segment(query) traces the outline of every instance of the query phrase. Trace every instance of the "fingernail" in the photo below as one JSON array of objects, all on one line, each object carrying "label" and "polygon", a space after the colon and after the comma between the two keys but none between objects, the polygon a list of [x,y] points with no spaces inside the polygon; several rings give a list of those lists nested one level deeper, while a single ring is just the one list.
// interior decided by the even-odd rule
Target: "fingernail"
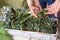
[{"label": "fingernail", "polygon": [[57,17],[57,14],[55,14],[55,17]]},{"label": "fingernail", "polygon": [[38,18],[37,14],[36,16],[35,14],[35,18]]}]

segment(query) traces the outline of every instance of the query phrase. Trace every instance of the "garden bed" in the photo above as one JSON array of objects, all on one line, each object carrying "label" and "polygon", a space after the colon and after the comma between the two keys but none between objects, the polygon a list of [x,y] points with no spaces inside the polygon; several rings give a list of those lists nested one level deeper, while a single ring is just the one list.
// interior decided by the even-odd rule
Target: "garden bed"
[{"label": "garden bed", "polygon": [[56,34],[48,34],[37,32],[27,31],[23,31],[17,30],[7,29],[7,31],[11,36],[12,34],[13,39],[16,40],[56,40]]},{"label": "garden bed", "polygon": [[[6,17],[6,19],[3,22],[0,22],[2,24],[0,25],[1,27],[7,28],[7,31],[13,37],[14,40],[56,40],[56,27],[57,27],[57,23],[56,23],[56,20],[54,18],[49,18],[45,13],[45,12],[48,12],[45,10],[39,11],[37,14],[38,14],[38,18],[33,17],[32,14],[27,12],[29,12],[29,9],[28,8],[27,9],[23,7],[22,9],[17,9],[17,10],[14,10],[13,8],[10,8],[10,7],[9,8],[4,6],[2,9],[2,10],[1,10],[3,14],[5,14],[3,15],[4,16],[4,19]],[[9,10],[6,10],[6,9],[9,9]],[[5,17],[4,15],[6,15]],[[15,29],[14,31],[13,29]],[[21,32],[20,30],[22,30]],[[42,34],[41,32],[43,32]],[[6,9],[3,9],[6,8]],[[4,31],[3,29],[2,30]],[[3,34],[4,32],[2,33]],[[27,30],[25,31],[25,30]],[[34,32],[34,31],[36,31]],[[8,35],[8,36],[10,36]],[[24,31],[23,31],[24,30]],[[7,34],[6,34],[7,35]],[[4,35],[3,35],[4,36]],[[4,37],[3,37],[4,38]],[[8,38],[8,37],[7,37]],[[10,38],[10,37],[9,38]]]}]

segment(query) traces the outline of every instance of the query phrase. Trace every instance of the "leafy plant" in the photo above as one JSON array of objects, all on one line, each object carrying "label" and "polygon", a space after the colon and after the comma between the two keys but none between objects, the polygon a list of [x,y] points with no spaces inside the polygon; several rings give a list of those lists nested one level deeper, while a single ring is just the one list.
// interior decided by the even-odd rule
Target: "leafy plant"
[{"label": "leafy plant", "polygon": [[35,31],[48,33],[53,33],[57,31],[53,29],[56,29],[57,25],[57,23],[55,26],[55,22],[54,19],[50,18],[45,14],[46,10],[41,10],[43,11],[39,11],[38,14],[38,18],[30,17],[25,23],[25,24],[27,28],[27,30],[30,30]]},{"label": "leafy plant", "polygon": [[23,9],[25,10],[19,9],[21,10],[14,10],[14,12],[10,14],[7,15],[7,19],[11,20],[7,23],[9,24],[10,22],[10,27],[13,29],[25,30],[30,31],[35,31],[48,33],[55,33],[56,31],[57,30],[53,30],[56,29],[57,24],[56,26],[55,24],[54,26],[55,22],[52,18],[50,18],[45,14],[46,10],[39,11],[37,14],[38,14],[38,18],[34,18],[31,14],[28,13],[29,9]]},{"label": "leafy plant", "polygon": [[12,35],[9,35],[5,29],[5,28],[2,27],[4,23],[4,22],[1,21],[0,24],[0,40],[13,40],[11,36]]}]

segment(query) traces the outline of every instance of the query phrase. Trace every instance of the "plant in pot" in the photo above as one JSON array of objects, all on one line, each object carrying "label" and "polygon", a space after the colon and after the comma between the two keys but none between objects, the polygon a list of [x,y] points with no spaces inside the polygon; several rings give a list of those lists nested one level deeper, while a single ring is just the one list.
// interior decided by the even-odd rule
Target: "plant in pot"
[{"label": "plant in pot", "polygon": [[[15,10],[12,8],[8,8],[7,6],[5,10],[5,6],[4,8],[3,6],[2,13],[6,15],[6,16],[5,20],[1,23],[1,27],[5,27],[3,28],[0,28],[1,29],[0,32],[2,29],[2,35],[5,31],[6,32],[4,28],[12,29],[20,30],[24,31],[23,30],[27,31],[31,31],[40,32],[52,34],[52,33],[56,33],[56,28],[57,26],[55,20],[56,19],[50,18],[45,14],[46,10],[39,11],[37,14],[38,14],[38,18],[33,17],[31,13],[27,13],[29,12],[29,9],[26,7],[24,7],[20,9]],[[7,32],[6,35],[8,35],[7,38],[10,38],[11,38],[11,40],[13,39],[11,37]],[[6,36],[2,36],[5,37],[6,37]],[[2,40],[2,39],[1,38],[1,40]],[[5,34],[4,34],[4,35],[5,35]],[[8,40],[9,40],[9,39],[8,39]]]},{"label": "plant in pot", "polygon": [[56,24],[55,19],[51,18],[50,18],[45,14],[46,10],[39,11],[37,14],[38,14],[38,18],[33,17],[31,13],[28,13],[29,11],[28,7],[22,7],[24,8],[14,10],[12,7],[11,10],[13,12],[9,13],[6,13],[6,18],[7,16],[6,21],[5,23],[4,21],[3,27],[8,28],[21,30],[32,31],[41,32],[48,33],[52,33],[50,34],[55,33],[56,33],[56,29],[57,25],[54,24]]}]

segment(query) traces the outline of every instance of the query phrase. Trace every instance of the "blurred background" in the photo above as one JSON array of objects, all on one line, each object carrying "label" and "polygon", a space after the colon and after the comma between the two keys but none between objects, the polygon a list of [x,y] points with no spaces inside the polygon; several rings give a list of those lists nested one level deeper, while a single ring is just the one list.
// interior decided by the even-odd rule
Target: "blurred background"
[{"label": "blurred background", "polygon": [[19,9],[22,7],[24,0],[0,0],[0,8],[5,5],[8,5],[14,8]]},{"label": "blurred background", "polygon": [[5,5],[8,5],[14,8],[15,9],[20,9],[22,7],[25,0],[0,0],[0,8]]}]

